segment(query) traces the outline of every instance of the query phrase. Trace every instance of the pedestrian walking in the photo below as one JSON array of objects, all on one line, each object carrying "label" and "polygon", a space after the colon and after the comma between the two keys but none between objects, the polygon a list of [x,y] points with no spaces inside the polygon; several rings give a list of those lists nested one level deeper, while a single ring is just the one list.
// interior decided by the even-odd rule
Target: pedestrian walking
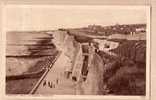
[{"label": "pedestrian walking", "polygon": [[52,82],[48,81],[48,87],[52,88]]},{"label": "pedestrian walking", "polygon": [[43,86],[47,85],[46,84],[46,79],[43,83]]},{"label": "pedestrian walking", "polygon": [[58,81],[59,81],[57,77],[56,82],[58,85]]}]

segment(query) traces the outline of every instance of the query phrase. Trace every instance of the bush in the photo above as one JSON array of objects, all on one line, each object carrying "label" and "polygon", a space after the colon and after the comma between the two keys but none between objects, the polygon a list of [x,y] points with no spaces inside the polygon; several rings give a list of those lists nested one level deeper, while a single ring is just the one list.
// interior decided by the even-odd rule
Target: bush
[{"label": "bush", "polygon": [[103,69],[104,67],[103,79],[104,83],[104,87],[106,84],[106,87],[109,91],[108,95],[109,94],[122,95],[145,95],[146,81],[146,41],[128,41],[128,40],[126,41],[121,43],[118,48],[110,51],[113,52],[117,54],[118,55],[117,57],[111,56],[105,53],[106,52],[99,51],[98,53],[101,57],[103,60],[104,64]]},{"label": "bush", "polygon": [[[110,90],[111,95],[112,94],[125,95],[145,95],[145,82],[144,78],[142,79],[138,76],[144,74],[138,71],[140,70],[135,66],[131,67],[127,66],[124,67],[122,67],[119,69],[117,71],[111,78],[109,78],[107,85],[107,86]],[[136,80],[140,80],[139,82]]]},{"label": "bush", "polygon": [[128,41],[123,42],[125,43],[120,44],[118,48],[111,50],[113,52],[122,57],[125,57],[132,60],[136,62],[145,63],[146,55],[146,41],[138,41],[130,40]]}]

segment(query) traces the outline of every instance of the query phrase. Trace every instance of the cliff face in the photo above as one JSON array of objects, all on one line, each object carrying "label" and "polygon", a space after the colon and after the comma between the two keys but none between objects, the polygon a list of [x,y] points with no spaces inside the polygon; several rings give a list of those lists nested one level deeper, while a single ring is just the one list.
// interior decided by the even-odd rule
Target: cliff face
[{"label": "cliff face", "polygon": [[66,68],[65,71],[67,71],[71,72],[73,69],[74,64],[76,59],[75,59],[77,55],[77,52],[78,54],[80,48],[80,44],[76,41],[73,35],[66,34],[68,33],[65,31],[57,31],[53,33],[53,37],[54,37],[53,41],[56,46],[57,49],[62,51],[62,53],[64,53],[68,58],[68,60],[66,64]]},{"label": "cliff face", "polygon": [[103,74],[103,70],[104,72],[103,67],[103,62],[100,56],[96,54],[95,55],[94,53],[93,58],[91,62],[91,66],[89,68],[88,74],[86,80],[82,85],[83,85],[84,94],[89,95],[98,95],[102,94],[100,95],[104,94],[104,89]]},{"label": "cliff face", "polygon": [[[83,94],[94,95],[103,94],[104,90],[103,88],[104,84],[103,79],[103,61],[101,57],[97,54],[94,51],[94,54],[92,54],[92,59],[90,59],[90,64],[87,76],[86,75],[86,79],[84,82],[80,75],[81,73],[82,75],[82,68],[84,60],[87,60],[85,59],[84,58],[82,48],[82,44],[79,40],[78,42],[77,38],[73,36],[75,35],[70,35],[65,33],[59,32],[56,33],[52,35],[54,35],[54,39],[56,47],[58,47],[68,58],[69,59],[67,65],[66,63],[66,67],[65,71],[67,71],[72,72],[72,76],[75,76],[78,83],[76,86],[77,89],[76,90],[77,93],[75,94]],[[88,67],[87,65],[86,67]]]}]

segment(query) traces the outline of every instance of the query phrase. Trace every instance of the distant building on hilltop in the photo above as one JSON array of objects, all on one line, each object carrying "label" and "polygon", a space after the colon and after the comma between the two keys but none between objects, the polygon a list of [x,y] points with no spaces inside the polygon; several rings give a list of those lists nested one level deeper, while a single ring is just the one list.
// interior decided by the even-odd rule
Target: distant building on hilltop
[{"label": "distant building on hilltop", "polygon": [[102,26],[100,25],[88,25],[88,28],[92,30],[98,30],[102,28]]},{"label": "distant building on hilltop", "polygon": [[136,32],[146,32],[146,28],[142,27],[138,28],[136,28]]}]

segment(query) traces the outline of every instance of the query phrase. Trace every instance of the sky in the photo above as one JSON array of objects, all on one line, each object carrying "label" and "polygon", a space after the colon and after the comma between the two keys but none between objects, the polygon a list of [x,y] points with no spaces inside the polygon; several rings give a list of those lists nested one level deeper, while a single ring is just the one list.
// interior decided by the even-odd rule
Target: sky
[{"label": "sky", "polygon": [[34,6],[26,5],[10,5],[5,7],[5,27],[7,31],[14,31],[33,30],[52,30],[60,28],[68,28],[85,27],[91,24],[103,25],[104,26],[118,24],[127,24],[146,23],[147,21],[147,8],[143,6],[137,6],[139,7],[133,6],[106,6],[65,6],[61,5],[59,6],[55,5],[51,6],[49,5],[45,6],[41,5],[32,5]]}]

